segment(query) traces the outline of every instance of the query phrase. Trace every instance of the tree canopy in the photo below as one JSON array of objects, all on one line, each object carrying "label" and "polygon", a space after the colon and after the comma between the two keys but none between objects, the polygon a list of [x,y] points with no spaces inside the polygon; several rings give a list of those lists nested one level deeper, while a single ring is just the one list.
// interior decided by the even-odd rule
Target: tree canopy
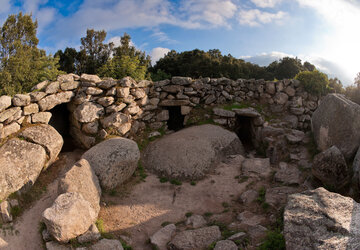
[{"label": "tree canopy", "polygon": [[16,93],[26,92],[30,90],[31,87],[40,81],[47,79],[50,80],[54,79],[60,73],[57,68],[58,59],[51,56],[47,56],[45,51],[37,48],[38,40],[36,36],[37,22],[33,22],[31,15],[23,15],[21,11],[18,15],[10,15],[1,28],[0,33],[0,42],[1,46],[0,59],[0,94],[8,94],[12,95]]}]

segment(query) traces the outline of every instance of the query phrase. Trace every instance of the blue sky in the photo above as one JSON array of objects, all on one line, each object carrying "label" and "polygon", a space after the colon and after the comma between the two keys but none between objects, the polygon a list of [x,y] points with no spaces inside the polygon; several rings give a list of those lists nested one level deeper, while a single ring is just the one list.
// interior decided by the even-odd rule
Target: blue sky
[{"label": "blue sky", "polygon": [[227,54],[261,65],[265,65],[284,56],[295,56],[311,62],[331,77],[338,76],[346,86],[352,83],[356,73],[360,71],[360,34],[357,29],[360,22],[360,0],[72,0],[55,1],[47,0],[0,0],[0,23],[4,22],[9,14],[15,14],[19,12],[32,13],[39,23],[38,34],[40,41],[39,47],[46,49],[48,53],[54,53],[59,49],[70,47],[79,48],[80,38],[84,36],[87,28],[102,29],[107,31],[107,41],[119,42],[119,37],[125,32],[131,35],[134,46],[149,53],[155,61],[172,49],[179,51],[198,49],[207,50],[216,48]]}]

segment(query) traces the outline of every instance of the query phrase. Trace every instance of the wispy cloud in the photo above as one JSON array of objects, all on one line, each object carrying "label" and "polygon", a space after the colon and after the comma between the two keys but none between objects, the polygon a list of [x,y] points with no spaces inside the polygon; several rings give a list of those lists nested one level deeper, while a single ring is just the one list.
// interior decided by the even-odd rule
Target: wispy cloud
[{"label": "wispy cloud", "polygon": [[158,42],[164,42],[170,44],[174,44],[178,43],[178,41],[171,39],[168,35],[157,28],[156,27],[153,31],[153,34],[151,36],[156,38]]},{"label": "wispy cloud", "polygon": [[253,2],[257,7],[264,8],[272,8],[278,4],[282,2],[282,0],[251,0],[252,4]]},{"label": "wispy cloud", "polygon": [[243,9],[239,12],[238,16],[238,20],[239,24],[253,27],[271,23],[274,22],[278,22],[284,19],[287,15],[285,12],[281,11],[274,13],[263,11],[258,10],[260,9],[251,9],[247,10]]}]

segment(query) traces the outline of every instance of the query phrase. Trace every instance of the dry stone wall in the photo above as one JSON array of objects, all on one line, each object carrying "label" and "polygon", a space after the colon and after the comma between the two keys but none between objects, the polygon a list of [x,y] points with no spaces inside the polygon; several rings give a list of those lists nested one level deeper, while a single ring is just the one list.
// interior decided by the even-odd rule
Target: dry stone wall
[{"label": "dry stone wall", "polygon": [[[269,105],[271,111],[288,115],[284,118],[290,122],[293,128],[304,130],[310,129],[311,115],[318,105],[320,99],[306,92],[297,80],[272,81],[239,79],[235,81],[226,78],[212,79],[208,78],[194,79],[187,77],[174,77],[170,80],[155,82],[144,80],[137,82],[129,77],[118,80],[107,78],[101,79],[97,76],[84,74],[80,76],[73,74],[59,76],[55,82],[44,81],[36,85],[31,93],[25,94],[18,94],[13,97],[7,96],[0,96],[0,138],[4,139],[30,124],[48,124],[52,116],[51,109],[60,104],[66,103],[70,114],[71,134],[78,144],[85,148],[89,148],[105,138],[109,133],[127,137],[138,132],[147,126],[154,130],[164,127],[169,117],[168,107],[179,106],[186,122],[193,108],[199,105],[207,105],[214,106],[229,103],[256,102]],[[215,114],[215,121],[225,126],[232,120],[223,113]]]}]

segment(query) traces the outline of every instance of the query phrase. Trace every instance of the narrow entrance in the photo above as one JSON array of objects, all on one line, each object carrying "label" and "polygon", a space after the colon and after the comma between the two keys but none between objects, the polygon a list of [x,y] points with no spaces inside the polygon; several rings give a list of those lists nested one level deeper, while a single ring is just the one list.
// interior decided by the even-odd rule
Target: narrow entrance
[{"label": "narrow entrance", "polygon": [[168,106],[170,107],[166,107],[169,112],[169,119],[167,123],[169,131],[170,130],[172,130],[176,131],[180,130],[184,128],[184,115],[181,114],[181,106]]},{"label": "narrow entrance", "polygon": [[68,109],[67,108],[67,104],[65,103],[63,104],[58,105],[51,110],[52,116],[50,120],[49,125],[53,126],[63,138],[64,142],[64,144],[61,152],[70,152],[76,149],[72,136],[70,134],[70,123],[69,119],[70,113]]},{"label": "narrow entrance", "polygon": [[253,142],[253,135],[254,137],[252,121],[253,118],[249,117],[241,116],[237,116],[235,128],[235,131],[243,145],[246,151],[250,151],[255,149]]}]

